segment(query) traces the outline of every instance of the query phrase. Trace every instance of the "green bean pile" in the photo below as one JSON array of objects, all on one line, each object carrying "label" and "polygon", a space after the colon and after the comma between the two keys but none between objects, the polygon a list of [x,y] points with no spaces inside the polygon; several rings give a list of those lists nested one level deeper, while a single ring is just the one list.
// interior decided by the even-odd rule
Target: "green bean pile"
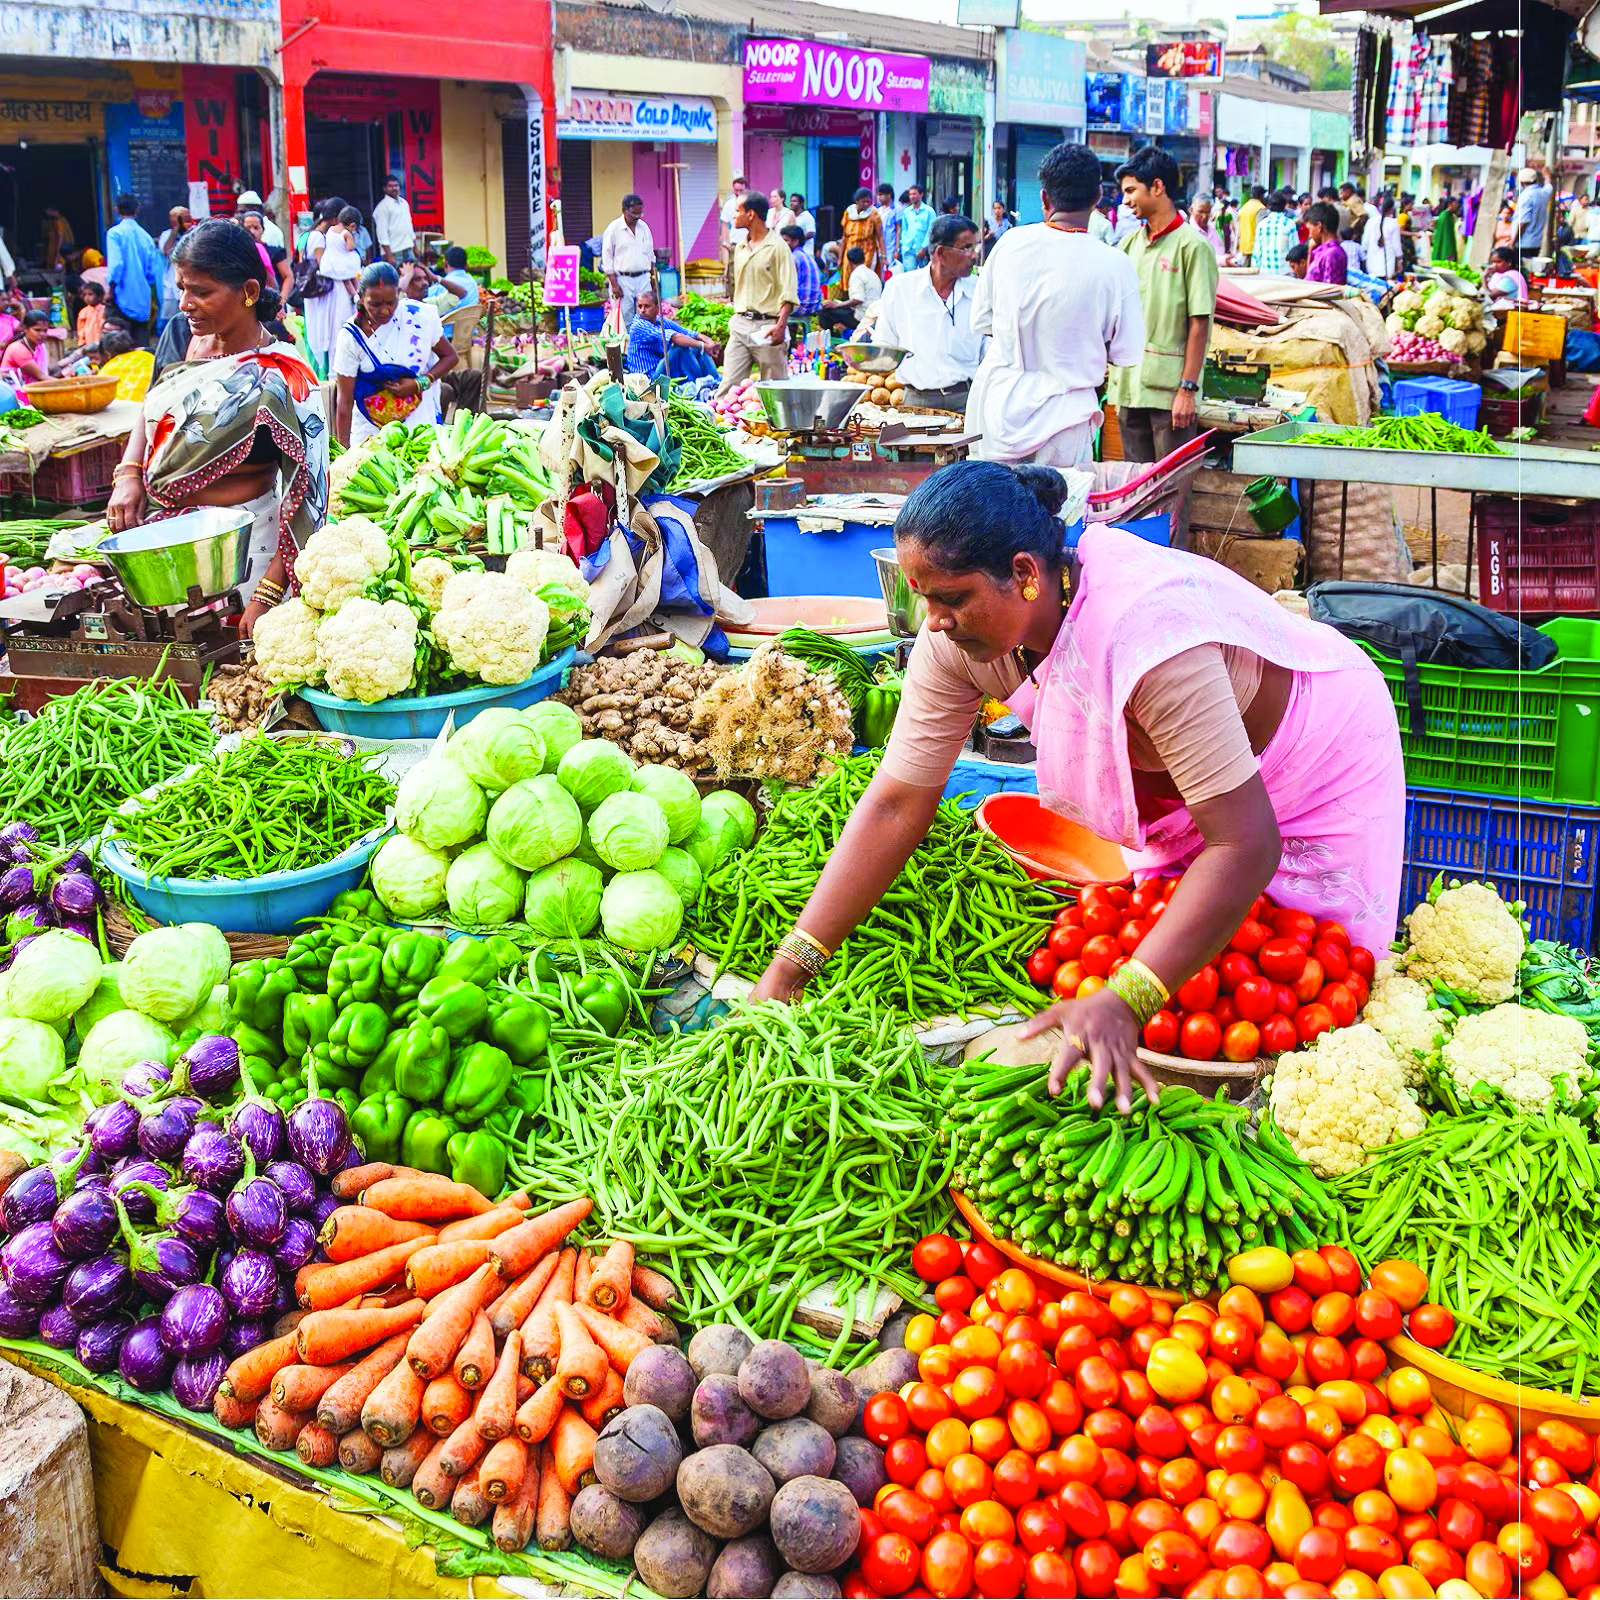
[{"label": "green bean pile", "polygon": [[667,492],[673,492],[686,484],[717,479],[747,468],[751,463],[726,443],[723,430],[718,428],[706,408],[670,393],[665,406],[670,431],[683,452],[678,470],[667,487]]},{"label": "green bean pile", "polygon": [[376,754],[347,755],[343,745],[319,739],[276,740],[256,735],[113,819],[112,829],[128,856],[147,876],[192,879],[246,879],[323,865],[383,824],[395,790],[375,769]]},{"label": "green bean pile", "polygon": [[1129,1117],[1088,1108],[1086,1070],[1071,1072],[1059,1100],[1048,1096],[1043,1066],[997,1066],[971,1061],[946,1089],[946,1136],[955,1156],[954,1186],[966,1196],[995,1235],[1096,1280],[1120,1280],[1207,1295],[1229,1284],[1223,1263],[1242,1250],[1262,1243],[1293,1251],[1335,1236],[1343,1223],[1340,1209],[1266,1116],[1255,1136],[1247,1136],[1250,1112],[1220,1095],[1210,1102],[1188,1087],[1166,1087],[1154,1106],[1136,1089]]},{"label": "green bean pile", "polygon": [[63,848],[97,836],[115,810],[127,799],[209,754],[216,742],[209,713],[189,707],[177,683],[116,679],[93,684],[54,700],[32,721],[7,725],[0,733],[0,819],[32,823],[46,844]]},{"label": "green bean pile", "polygon": [[25,519],[0,522],[0,552],[11,564],[22,568],[40,564],[45,560],[48,547],[53,536],[62,529],[83,527],[85,523],[84,517],[59,519]]},{"label": "green bean pile", "polygon": [[1482,1109],[1459,1116],[1437,1115],[1420,1136],[1381,1149],[1370,1163],[1330,1185],[1350,1212],[1350,1246],[1365,1267],[1394,1256],[1410,1260],[1429,1276],[1429,1300],[1449,1306],[1458,1326],[1445,1354],[1481,1373],[1576,1398],[1600,1393],[1600,1163],[1586,1123],[1556,1111],[1532,1115]]},{"label": "green bean pile", "polygon": [[[926,837],[883,898],[807,992],[898,1009],[915,1019],[992,1012],[1012,1005],[1030,1014],[1040,1009],[1039,991],[1026,981],[1021,966],[1049,933],[1052,918],[1064,902],[1032,881],[993,838],[975,828],[968,812],[942,801]],[[812,788],[782,794],[751,849],[731,855],[710,874],[692,916],[691,938],[725,970],[753,978],[763,973],[778,939],[793,926],[881,756],[881,751],[850,758]]]},{"label": "green bean pile", "polygon": [[[596,1040],[592,1049],[553,1033],[547,1109],[550,1134],[510,1160],[512,1179],[542,1201],[592,1196],[596,1234],[628,1238],[680,1286],[680,1315],[695,1325],[729,1319],[757,1338],[783,1338],[835,1362],[853,1338],[856,1296],[871,1305],[880,1285],[919,1299],[923,1289],[901,1267],[918,1238],[949,1223],[948,1167],[937,1146],[938,1099],[922,1049],[889,1018],[812,1001],[796,1007],[764,1006],[736,1010],[709,1029],[662,1039]],[[848,1324],[832,1347],[794,1319],[801,1298],[827,1283]]]},{"label": "green bean pile", "polygon": [[1363,428],[1347,427],[1317,430],[1296,437],[1291,442],[1296,445],[1330,446],[1486,456],[1508,454],[1485,429],[1469,430],[1452,423],[1434,412],[1405,417],[1382,417]]}]

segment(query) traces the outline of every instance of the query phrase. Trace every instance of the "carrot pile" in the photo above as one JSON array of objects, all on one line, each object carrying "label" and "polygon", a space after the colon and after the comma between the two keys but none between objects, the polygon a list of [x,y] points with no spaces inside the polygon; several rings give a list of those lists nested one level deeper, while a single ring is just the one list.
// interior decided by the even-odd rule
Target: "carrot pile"
[{"label": "carrot pile", "polygon": [[296,1452],[305,1465],[372,1474],[470,1527],[488,1523],[497,1548],[519,1552],[534,1538],[545,1551],[569,1547],[571,1498],[592,1478],[597,1431],[624,1406],[624,1379],[631,1360],[657,1340],[677,1340],[676,1328],[657,1311],[674,1297],[671,1282],[634,1262],[631,1245],[615,1242],[598,1258],[565,1242],[592,1209],[584,1198],[535,1215],[520,1192],[495,1205],[474,1189],[434,1175],[374,1162],[336,1175],[332,1189],[346,1203],[328,1217],[319,1236],[327,1260],[301,1268],[294,1285],[301,1308],[280,1319],[272,1338],[232,1362],[216,1397],[215,1414],[226,1427],[253,1427],[264,1448]]}]

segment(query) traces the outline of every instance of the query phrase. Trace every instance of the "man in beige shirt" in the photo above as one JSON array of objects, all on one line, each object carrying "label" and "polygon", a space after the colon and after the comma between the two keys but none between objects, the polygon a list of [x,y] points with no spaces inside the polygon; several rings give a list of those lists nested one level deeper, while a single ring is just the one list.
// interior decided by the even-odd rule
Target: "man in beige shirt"
[{"label": "man in beige shirt", "polygon": [[733,269],[732,316],[725,348],[725,368],[719,394],[737,387],[755,367],[764,379],[781,379],[787,375],[787,320],[798,301],[797,275],[789,247],[767,224],[768,200],[758,192],[742,195],[734,226],[746,229],[746,240],[735,247]]}]

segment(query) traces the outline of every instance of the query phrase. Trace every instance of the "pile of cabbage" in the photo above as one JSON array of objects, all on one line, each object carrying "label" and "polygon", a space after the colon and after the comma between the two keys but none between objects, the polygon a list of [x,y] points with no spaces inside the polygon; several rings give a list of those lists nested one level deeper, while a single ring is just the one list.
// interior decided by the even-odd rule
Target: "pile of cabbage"
[{"label": "pile of cabbage", "polygon": [[480,712],[399,781],[396,797],[396,832],[374,853],[371,888],[396,920],[442,921],[477,932],[520,921],[538,941],[583,938],[598,928],[609,942],[633,952],[671,947],[707,873],[734,850],[751,844],[756,816],[748,801],[729,790],[702,796],[693,780],[675,768],[635,763],[615,743],[583,739],[581,721],[571,708],[552,699],[519,711],[493,707]]},{"label": "pile of cabbage", "polygon": [[1438,282],[1430,280],[1416,288],[1398,293],[1385,325],[1391,337],[1391,356],[1396,359],[1437,359],[1425,350],[1419,350],[1419,341],[1431,341],[1448,359],[1481,353],[1487,342],[1482,303],[1476,298],[1453,294]]}]

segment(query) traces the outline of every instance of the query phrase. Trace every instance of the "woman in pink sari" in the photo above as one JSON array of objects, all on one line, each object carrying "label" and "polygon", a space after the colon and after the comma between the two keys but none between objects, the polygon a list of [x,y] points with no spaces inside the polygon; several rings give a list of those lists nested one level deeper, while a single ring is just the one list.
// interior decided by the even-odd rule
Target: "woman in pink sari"
[{"label": "woman in pink sari", "polygon": [[907,500],[894,526],[899,563],[928,606],[885,757],[791,934],[785,938],[757,988],[758,998],[793,999],[889,888],[922,838],[983,700],[1006,701],[1033,731],[1041,798],[1051,809],[1120,844],[1135,876],[1185,874],[1161,919],[1109,986],[1088,998],[1055,1004],[1023,1027],[1026,1037],[1058,1024],[1065,1035],[1049,1076],[1053,1093],[1079,1061],[1092,1065],[1091,1102],[1098,1107],[1113,1076],[1119,1110],[1129,1107],[1130,1073],[1157,1092],[1135,1053],[1144,1023],[1168,996],[1220,954],[1261,893],[1345,926],[1352,940],[1381,951],[1396,932],[1404,825],[1404,778],[1397,722],[1384,680],[1359,648],[1328,627],[1295,617],[1218,563],[1146,543],[1117,528],[1091,526],[1070,558],[1063,554],[1063,480],[1053,469],[966,461],[937,471]]}]

